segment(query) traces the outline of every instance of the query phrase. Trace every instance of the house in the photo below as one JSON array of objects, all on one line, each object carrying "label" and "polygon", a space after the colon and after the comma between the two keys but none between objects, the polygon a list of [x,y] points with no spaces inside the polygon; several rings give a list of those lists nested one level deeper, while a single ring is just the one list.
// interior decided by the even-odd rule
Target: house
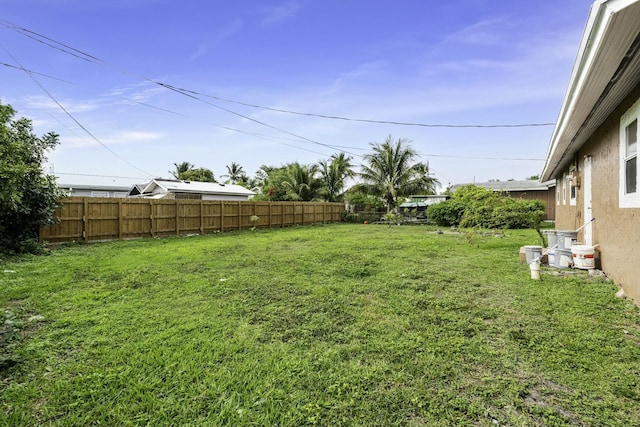
[{"label": "house", "polygon": [[155,179],[144,185],[134,185],[129,192],[129,197],[137,197],[163,199],[181,199],[204,200],[217,200],[246,201],[256,193],[238,185],[203,182],[174,180]]},{"label": "house", "polygon": [[92,197],[115,198],[127,198],[130,188],[129,186],[110,185],[92,184],[58,184],[58,187],[70,197]]},{"label": "house", "polygon": [[[480,187],[497,192],[503,192],[514,198],[529,200],[537,200],[545,203],[545,220],[555,220],[555,208],[556,190],[555,192],[556,180],[550,180],[542,182],[534,180],[510,180],[508,181],[494,181],[472,184]],[[453,185],[452,190],[456,189],[467,184]]]},{"label": "house", "polygon": [[399,205],[400,211],[409,210],[415,210],[418,216],[424,216],[429,205],[439,203],[447,200],[451,197],[447,195],[413,195],[408,198],[410,199]]},{"label": "house", "polygon": [[638,173],[638,123],[640,119],[640,0],[597,0],[592,6],[557,123],[552,135],[541,180],[556,179],[556,229],[576,230],[583,226],[578,235],[578,240],[587,245],[596,245],[600,253],[601,267],[607,275],[623,288],[627,295],[640,303],[640,247],[637,242],[640,231],[640,177]]}]

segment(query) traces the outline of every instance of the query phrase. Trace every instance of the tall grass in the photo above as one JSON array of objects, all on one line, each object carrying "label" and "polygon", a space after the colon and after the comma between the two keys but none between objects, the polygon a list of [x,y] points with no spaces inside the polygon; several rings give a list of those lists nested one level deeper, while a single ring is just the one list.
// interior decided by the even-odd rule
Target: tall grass
[{"label": "tall grass", "polygon": [[464,234],[436,234],[432,228],[415,226],[330,225],[196,237],[133,241],[60,248],[45,257],[28,257],[2,262],[0,275],[0,306],[12,315],[22,339],[11,341],[0,374],[0,425],[192,425],[267,426],[332,425],[477,426],[594,425],[627,426],[640,424],[640,311],[628,301],[614,299],[615,285],[579,273],[563,275],[544,274],[541,282],[530,281],[528,267],[518,261],[518,248],[538,239],[533,230],[510,232],[506,237],[477,233],[471,245]]}]

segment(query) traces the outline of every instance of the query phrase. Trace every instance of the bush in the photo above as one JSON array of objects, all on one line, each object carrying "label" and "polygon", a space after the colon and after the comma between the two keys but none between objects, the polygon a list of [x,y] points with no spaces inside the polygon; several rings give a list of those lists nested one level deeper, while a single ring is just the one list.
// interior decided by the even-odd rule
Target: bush
[{"label": "bush", "polygon": [[459,226],[467,228],[474,227],[493,229],[539,228],[541,222],[545,212],[544,203],[537,201],[514,199],[507,194],[494,192],[474,185],[468,185],[458,189],[450,200],[430,206],[428,210],[428,215],[430,220],[441,226]]},{"label": "bush", "polygon": [[440,226],[455,226],[459,225],[465,210],[465,204],[458,200],[449,200],[431,205],[427,208],[427,216],[430,222],[434,223]]}]

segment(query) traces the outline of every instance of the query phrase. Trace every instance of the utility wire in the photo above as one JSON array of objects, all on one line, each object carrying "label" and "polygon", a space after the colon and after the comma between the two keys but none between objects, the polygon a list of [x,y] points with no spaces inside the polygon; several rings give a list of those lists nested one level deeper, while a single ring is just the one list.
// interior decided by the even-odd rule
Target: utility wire
[{"label": "utility wire", "polygon": [[[184,94],[189,93],[199,96],[207,97],[221,101],[263,110],[296,115],[346,121],[405,126],[437,128],[508,128],[541,127],[555,126],[555,122],[530,123],[508,124],[447,124],[425,123],[395,121],[358,118],[353,118],[342,116],[303,112],[286,109],[276,108],[264,106],[252,103],[244,102],[186,89],[180,89]],[[24,35],[48,46],[74,56],[80,59],[98,64],[109,65],[105,61],[101,59],[86,53],[38,33],[16,25],[4,19],[0,19],[5,26]],[[125,70],[119,69],[123,73],[136,76],[168,88],[174,87],[174,86],[147,78]],[[44,40],[37,38],[41,36]],[[60,48],[61,45],[64,49]]]},{"label": "utility wire", "polygon": [[[45,77],[62,82],[72,84],[74,84],[66,80],[51,76],[46,74],[40,73],[30,70],[25,70],[27,71],[32,74],[33,74]],[[7,63],[1,62],[0,61],[0,65],[10,68],[16,69],[22,71],[26,71],[19,67]]]},{"label": "utility wire", "polygon": [[[253,118],[204,100],[198,96],[204,96],[197,92],[181,88],[149,78],[145,76],[122,69],[109,64],[103,60],[36,32],[23,28],[1,18],[0,23],[11,29],[45,45],[83,60],[100,65],[107,65],[117,70],[122,73],[140,78],[146,81],[204,103],[213,107],[256,123],[287,134],[296,137],[304,142],[323,146],[335,150],[337,147],[310,139],[271,125]],[[357,154],[344,151],[348,154],[358,157],[363,157]],[[46,40],[39,39],[41,37]]]},{"label": "utility wire", "polygon": [[21,63],[2,45],[0,43],[0,46],[13,60],[47,95],[58,107],[86,133],[93,139],[118,158],[130,166],[148,176],[152,176],[153,175],[141,169],[117,153],[105,144],[76,119],[43,85],[32,75],[30,71],[23,67]]}]

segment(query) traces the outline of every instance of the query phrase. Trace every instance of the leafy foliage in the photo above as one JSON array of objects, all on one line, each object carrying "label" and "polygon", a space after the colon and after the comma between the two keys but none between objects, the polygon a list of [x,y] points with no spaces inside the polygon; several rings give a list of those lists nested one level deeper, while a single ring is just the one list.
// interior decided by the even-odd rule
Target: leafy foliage
[{"label": "leafy foliage", "polygon": [[169,173],[176,179],[183,179],[182,176],[185,173],[195,168],[195,165],[185,161],[185,162],[178,163],[174,163],[175,170],[171,171],[170,169]]},{"label": "leafy foliage", "polygon": [[531,228],[538,228],[544,215],[545,207],[541,201],[525,200],[511,198],[507,194],[494,192],[474,185],[469,185],[458,188],[450,200],[433,205],[428,208],[428,216],[435,223],[442,226],[453,226],[508,229]]},{"label": "leafy foliage", "polygon": [[25,118],[14,120],[15,111],[11,106],[0,104],[0,251],[21,253],[39,251],[38,237],[39,227],[55,223],[54,213],[59,199],[62,195],[55,182],[55,177],[43,173],[42,164],[46,159],[46,152],[58,143],[58,136],[54,133],[48,133],[39,138],[33,133],[31,121]]},{"label": "leafy foliage", "polygon": [[385,201],[389,211],[395,207],[399,197],[408,196],[412,194],[435,194],[436,186],[439,182],[434,178],[429,176],[429,170],[428,165],[416,161],[418,154],[409,144],[409,140],[402,138],[395,141],[389,135],[383,143],[370,143],[374,153],[364,155],[365,163],[362,167],[360,176],[364,182],[356,186],[358,190],[366,194],[382,197]]},{"label": "leafy foliage", "polygon": [[262,169],[267,175],[263,182],[262,195],[254,198],[275,201],[310,201],[317,200],[320,196],[320,191],[322,183],[318,176],[318,164],[303,165],[296,162],[281,167],[273,167],[263,166]]},{"label": "leafy foliage", "polygon": [[322,186],[321,193],[325,201],[332,202],[340,201],[344,199],[344,189],[346,180],[355,176],[352,163],[351,162],[352,158],[343,153],[333,155],[329,161],[319,161],[319,170],[322,182]]},{"label": "leafy foliage", "polygon": [[455,226],[459,225],[466,210],[466,205],[463,201],[451,199],[446,201],[431,205],[427,208],[427,215],[431,222],[441,226]]},{"label": "leafy foliage", "polygon": [[208,182],[216,182],[214,174],[210,169],[204,168],[193,168],[180,174],[180,178],[179,179],[187,181]]},{"label": "leafy foliage", "polygon": [[248,178],[242,166],[235,162],[232,162],[231,165],[226,166],[227,173],[222,175],[221,174],[221,178],[227,178],[226,183],[233,184],[237,184],[247,182]]}]

